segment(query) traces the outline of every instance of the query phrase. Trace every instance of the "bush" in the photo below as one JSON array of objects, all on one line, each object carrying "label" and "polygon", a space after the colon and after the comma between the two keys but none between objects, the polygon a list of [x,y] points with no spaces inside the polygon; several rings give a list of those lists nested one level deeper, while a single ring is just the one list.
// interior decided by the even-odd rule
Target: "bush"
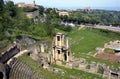
[{"label": "bush", "polygon": [[87,64],[86,69],[90,69],[90,65],[88,65]]},{"label": "bush", "polygon": [[115,53],[114,49],[106,48],[105,48],[104,52],[106,53],[113,54]]},{"label": "bush", "polygon": [[55,28],[56,28],[63,31],[68,32],[72,31],[72,27],[70,26],[58,25],[57,24],[53,26],[55,26]]}]

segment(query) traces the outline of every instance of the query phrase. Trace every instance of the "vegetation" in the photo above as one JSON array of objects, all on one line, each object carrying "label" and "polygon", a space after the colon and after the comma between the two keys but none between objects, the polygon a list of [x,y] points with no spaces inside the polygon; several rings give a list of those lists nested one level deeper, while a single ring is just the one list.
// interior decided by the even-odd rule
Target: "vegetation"
[{"label": "vegetation", "polygon": [[114,54],[115,54],[115,53],[114,49],[106,48],[104,50],[105,53]]},{"label": "vegetation", "polygon": [[48,71],[40,67],[39,66],[38,62],[35,61],[31,59],[31,58],[24,54],[23,56],[19,57],[19,59],[25,62],[31,67],[33,71],[35,71],[39,73],[45,77],[45,79],[57,79],[55,78],[60,79],[72,79],[72,77],[84,79],[89,79],[87,78],[92,79],[97,78],[98,79],[102,79],[102,77],[101,76],[86,72],[79,70],[66,68],[55,65],[51,65],[55,68],[58,68],[65,72],[65,75],[60,74],[56,74]]},{"label": "vegetation", "polygon": [[114,11],[100,10],[92,10],[88,12],[87,12],[84,10],[76,10],[78,11],[74,11],[69,15],[71,16],[61,16],[61,19],[65,21],[72,22],[79,24],[83,23],[84,24],[89,24],[87,23],[92,24],[99,24],[112,25],[116,26],[120,25],[119,21],[120,19],[120,11]]},{"label": "vegetation", "polygon": [[94,74],[83,71],[75,69],[71,69],[59,66],[55,65],[52,65],[53,67],[58,68],[64,70],[64,71],[66,74],[67,75],[74,77],[76,79],[80,79],[78,78],[83,79],[93,79],[98,78],[96,79],[101,79],[103,78],[99,75]]},{"label": "vegetation", "polygon": [[73,32],[68,33],[68,35],[70,38],[69,37],[70,41],[71,44],[75,42],[76,40],[77,42],[77,44],[73,44],[71,47],[72,53],[73,51],[76,55],[74,56],[79,56],[79,53],[86,53],[86,54],[90,52],[95,52],[97,46],[98,47],[103,46],[105,42],[108,42],[111,38],[110,39],[105,36],[101,35],[103,34],[98,34],[98,32],[93,32],[95,31],[89,28],[84,28],[80,30],[75,29]]},{"label": "vegetation", "polygon": [[55,28],[61,30],[65,32],[71,32],[72,31],[72,27],[71,26],[67,26],[54,24]]},{"label": "vegetation", "polygon": [[19,57],[19,59],[27,63],[32,69],[34,71],[40,74],[44,77],[46,78],[44,79],[73,79],[68,76],[69,75],[61,76],[63,75],[53,73],[46,70],[39,66],[39,63],[33,60],[25,54],[23,56]]},{"label": "vegetation", "polygon": [[23,11],[26,12],[32,12],[38,9],[36,8],[27,7],[23,8]]},{"label": "vegetation", "polygon": [[[77,11],[71,13],[70,16],[59,16],[55,9],[49,8],[48,8],[45,10],[43,6],[39,6],[40,16],[38,17],[43,18],[45,18],[45,22],[38,22],[38,24],[34,24],[33,19],[28,19],[24,13],[25,10],[27,12],[36,10],[37,9],[29,8],[28,7],[23,9],[19,8],[11,1],[6,1],[6,3],[5,4],[3,0],[0,0],[0,49],[1,51],[0,52],[3,52],[7,46],[8,46],[20,36],[26,36],[34,38],[38,40],[47,40],[52,41],[52,39],[56,32],[61,31],[63,31],[67,33],[71,44],[70,45],[72,51],[75,57],[85,58],[89,63],[92,61],[103,63],[104,63],[111,66],[118,67],[120,66],[118,63],[116,63],[100,59],[96,58],[92,56],[91,55],[95,54],[96,48],[97,47],[101,47],[105,44],[104,43],[108,42],[112,40],[120,40],[120,33],[114,32],[108,30],[91,28],[86,27],[81,29],[82,30],[78,30],[78,26],[73,28],[69,26],[66,26],[60,25],[60,22],[63,21],[72,22],[78,24],[82,24],[80,23],[87,24],[97,24],[116,25],[114,26],[120,25],[120,12],[118,11],[110,11],[98,10],[94,10],[90,12],[86,12],[81,10]],[[93,79],[98,78],[96,79],[101,79],[101,77],[97,75],[74,69],[64,68],[59,66],[53,65],[53,67],[56,67],[61,69],[64,70],[66,75],[65,76],[58,74],[54,74],[43,69],[44,68],[39,67],[39,64],[31,59],[31,58],[25,55],[24,55],[19,58],[20,59],[26,62],[33,70],[38,72],[46,77],[46,79],[56,79],[54,78],[61,79],[68,79],[72,78],[70,76],[83,79]],[[109,51],[111,50],[106,49],[105,51]]]},{"label": "vegetation", "polygon": [[[72,28],[73,27],[67,26],[65,27],[61,25],[59,25],[61,20],[66,19],[70,20],[71,18],[71,21],[75,19],[79,19],[74,22],[78,22],[76,21],[81,20],[82,23],[82,18],[79,17],[81,16],[83,17],[82,15],[84,14],[84,17],[86,17],[91,16],[91,17],[88,18],[93,18],[97,16],[92,17],[92,14],[97,15],[97,13],[103,12],[104,13],[106,12],[111,13],[108,11],[100,11],[96,10],[88,13],[86,13],[83,11],[72,12],[70,16],[69,17],[67,16],[59,16],[55,9],[49,8],[48,8],[45,10],[43,6],[39,6],[40,16],[40,17],[44,17],[46,19],[45,23],[43,23],[39,22],[39,23],[35,25],[33,21],[31,20],[33,19],[29,19],[25,16],[24,11],[24,10],[27,11],[35,10],[32,8],[27,8],[29,7],[22,9],[17,7],[17,5],[16,5],[11,1],[6,1],[6,2],[5,4],[3,0],[1,0],[0,5],[0,36],[1,36],[0,40],[2,40],[6,38],[10,40],[11,42],[15,40],[16,40],[16,36],[29,36],[33,38],[40,39],[45,39],[43,38],[51,39],[55,34],[55,28],[66,32],[71,32]],[[90,20],[83,18],[84,19],[88,21]],[[96,19],[93,21],[97,21]],[[116,12],[117,14],[118,14],[118,12]],[[117,17],[118,15],[116,15],[116,16]]]},{"label": "vegetation", "polygon": [[119,33],[120,35],[120,33],[114,32],[108,30],[98,29],[86,27],[85,27],[80,30],[77,29],[77,28],[70,32],[68,34],[71,45],[71,50],[74,56],[80,58],[85,58],[89,63],[93,61],[101,63],[104,63],[110,66],[112,66],[119,67],[120,65],[117,63],[112,62],[104,60],[98,58],[94,58],[93,55],[94,55],[96,51],[96,47],[103,47],[104,44],[110,41],[115,40],[120,40]]},{"label": "vegetation", "polygon": [[7,40],[0,41],[0,53],[4,52],[10,45],[11,43],[10,44],[9,40],[5,39]]},{"label": "vegetation", "polygon": [[48,39],[53,37],[55,33],[54,28],[55,27],[48,22],[49,23],[43,23],[39,22],[38,24],[33,24],[35,23],[31,20],[33,19],[28,19],[24,13],[24,10],[29,11],[33,10],[32,8],[28,8],[28,7],[22,10],[22,9],[17,7],[12,1],[6,1],[5,5],[3,1],[1,1],[0,6],[1,4],[0,17],[0,34],[1,38],[0,39],[1,41],[5,39],[9,39],[9,41],[14,42],[12,41],[16,40],[17,36],[29,36],[36,39],[41,39],[46,38]]},{"label": "vegetation", "polygon": [[71,44],[77,41],[77,44],[73,44],[71,47],[72,52],[76,53],[76,56],[79,56],[80,53],[90,53],[95,52],[96,48],[97,47],[101,47],[105,44],[104,43],[108,42],[112,40],[118,40],[120,39],[119,35],[120,33],[113,32],[109,32],[108,30],[99,29],[91,28],[84,27],[86,28],[80,29],[82,30],[77,30],[77,28],[73,30],[74,31],[68,33],[68,34],[70,41]]},{"label": "vegetation", "polygon": [[1,30],[0,28],[0,34],[1,38],[0,39],[2,40],[6,38],[10,39],[13,38],[14,38],[14,34],[17,34],[13,31],[11,30],[25,30],[27,27],[28,26],[32,23],[29,22],[31,22],[24,14],[22,10],[15,5],[14,4],[12,1],[9,1],[5,3],[3,7],[3,10],[1,11],[0,20],[0,26]]}]

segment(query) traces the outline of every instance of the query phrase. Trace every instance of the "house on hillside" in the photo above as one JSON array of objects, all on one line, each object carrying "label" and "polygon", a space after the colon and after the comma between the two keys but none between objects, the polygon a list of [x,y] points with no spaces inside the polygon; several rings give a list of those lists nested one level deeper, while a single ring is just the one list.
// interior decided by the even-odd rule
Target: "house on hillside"
[{"label": "house on hillside", "polygon": [[39,12],[38,7],[35,2],[34,0],[32,4],[25,4],[24,2],[18,3],[17,2],[18,7],[23,8],[24,11],[27,17],[34,20],[35,24],[38,20]]},{"label": "house on hillside", "polygon": [[61,16],[66,16],[64,15],[69,16],[71,11],[65,10],[61,10],[55,9],[56,13],[58,13],[60,17]]},{"label": "house on hillside", "polygon": [[65,15],[69,16],[69,12],[67,11],[59,11],[59,16],[62,16],[60,15],[65,16]]}]

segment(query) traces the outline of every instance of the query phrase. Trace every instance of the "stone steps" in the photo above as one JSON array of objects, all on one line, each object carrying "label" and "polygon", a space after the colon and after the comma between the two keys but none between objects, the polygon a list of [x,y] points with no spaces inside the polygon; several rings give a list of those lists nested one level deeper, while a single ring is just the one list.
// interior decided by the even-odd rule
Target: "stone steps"
[{"label": "stone steps", "polygon": [[15,60],[11,61],[10,65],[11,69],[10,72],[9,79],[32,79],[32,73],[33,75],[31,68],[25,63],[24,62],[17,59],[13,59]]},{"label": "stone steps", "polygon": [[9,65],[11,69],[10,71],[9,78],[10,79],[45,79],[44,76],[37,72],[35,72],[33,73],[32,69],[24,62],[20,60],[16,59],[18,58],[13,58]]},{"label": "stone steps", "polygon": [[33,79],[45,79],[44,76],[39,73],[35,72],[33,75]]}]

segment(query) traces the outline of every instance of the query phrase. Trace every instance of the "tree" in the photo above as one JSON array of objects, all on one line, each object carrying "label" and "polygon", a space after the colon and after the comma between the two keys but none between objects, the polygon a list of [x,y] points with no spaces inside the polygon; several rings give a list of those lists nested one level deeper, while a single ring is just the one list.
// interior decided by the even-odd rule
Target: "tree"
[{"label": "tree", "polygon": [[39,14],[42,15],[43,15],[44,11],[44,7],[42,6],[38,6],[39,8]]},{"label": "tree", "polygon": [[0,0],[0,11],[2,11],[3,10],[4,2],[3,0]]}]

